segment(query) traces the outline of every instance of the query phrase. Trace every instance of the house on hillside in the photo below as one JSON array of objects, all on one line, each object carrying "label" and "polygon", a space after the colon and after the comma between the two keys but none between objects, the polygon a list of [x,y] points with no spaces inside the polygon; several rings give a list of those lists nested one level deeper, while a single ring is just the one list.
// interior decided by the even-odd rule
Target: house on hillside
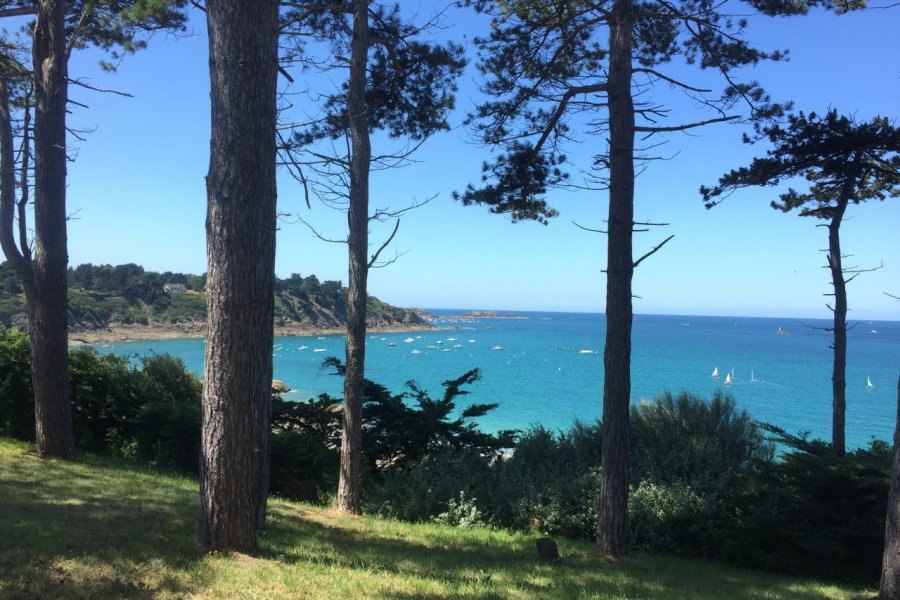
[{"label": "house on hillside", "polygon": [[163,287],[164,292],[172,294],[183,294],[187,292],[185,285],[180,283],[166,283]]}]

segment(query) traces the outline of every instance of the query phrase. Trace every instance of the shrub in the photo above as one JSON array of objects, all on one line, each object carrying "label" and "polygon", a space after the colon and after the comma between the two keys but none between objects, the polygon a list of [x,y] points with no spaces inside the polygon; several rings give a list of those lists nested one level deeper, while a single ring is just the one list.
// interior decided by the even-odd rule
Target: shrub
[{"label": "shrub", "polygon": [[34,441],[35,432],[33,394],[31,382],[30,351],[28,336],[23,333],[0,326],[0,434],[29,441]]}]

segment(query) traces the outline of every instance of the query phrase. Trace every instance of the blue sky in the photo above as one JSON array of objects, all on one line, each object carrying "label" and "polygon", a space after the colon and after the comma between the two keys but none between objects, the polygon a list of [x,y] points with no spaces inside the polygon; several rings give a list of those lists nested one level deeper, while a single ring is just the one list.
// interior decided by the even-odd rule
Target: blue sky
[{"label": "blue sky", "polygon": [[[208,168],[209,128],[207,49],[203,20],[195,15],[189,36],[157,36],[146,51],[127,59],[116,74],[101,73],[91,52],[73,56],[69,74],[90,79],[93,85],[130,92],[133,99],[73,89],[71,96],[91,109],[76,108],[69,123],[92,130],[84,142],[74,142],[78,159],[69,166],[69,264],[135,262],[149,269],[200,273],[206,271],[204,177]],[[477,98],[477,72],[471,67],[460,84],[453,130],[433,137],[416,156],[413,166],[372,175],[372,206],[400,207],[436,194],[436,200],[404,216],[393,248],[405,253],[391,266],[370,272],[370,292],[389,302],[406,306],[532,310],[603,311],[605,292],[605,238],[572,225],[602,228],[607,208],[606,192],[552,191],[547,199],[561,214],[547,226],[530,223],[513,224],[481,207],[464,207],[450,197],[480,176],[480,164],[490,155],[459,125]],[[670,160],[655,162],[636,180],[636,219],[670,223],[669,227],[635,236],[636,257],[673,233],[676,238],[637,269],[634,286],[637,313],[820,317],[831,315],[824,305],[830,286],[824,263],[825,231],[810,220],[779,213],[768,207],[773,190],[746,190],[709,212],[703,206],[697,189],[766,150],[740,143],[741,127],[717,124],[692,133],[672,135],[659,151]],[[819,13],[792,19],[752,19],[747,37],[764,48],[789,48],[791,61],[749,69],[741,78],[760,80],[775,99],[794,99],[797,109],[823,111],[831,106],[865,120],[876,114],[897,118],[900,107],[900,13],[896,8],[838,17]],[[900,319],[900,304],[883,293],[900,294],[900,198],[852,208],[841,235],[851,265],[884,267],[855,279],[848,288],[852,319]],[[285,220],[279,230],[276,271],[280,277],[295,272],[346,281],[346,249],[316,240],[305,226]],[[300,187],[287,176],[279,177],[279,211],[303,217],[331,237],[345,237],[345,216],[318,203],[307,210]],[[462,13],[450,17],[445,35],[460,40],[478,30],[482,23]],[[576,171],[599,141],[586,135],[570,152]],[[373,241],[389,233],[388,226],[372,227]],[[679,101],[685,119],[698,116]],[[293,89],[303,87],[302,74]]]}]

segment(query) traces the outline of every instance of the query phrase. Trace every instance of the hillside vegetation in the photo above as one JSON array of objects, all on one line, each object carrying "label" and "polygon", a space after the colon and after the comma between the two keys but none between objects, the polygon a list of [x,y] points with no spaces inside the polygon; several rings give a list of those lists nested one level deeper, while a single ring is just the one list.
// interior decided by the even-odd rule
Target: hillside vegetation
[{"label": "hillside vegetation", "polygon": [[[148,271],[137,265],[93,265],[88,263],[69,269],[69,323],[72,330],[102,329],[114,325],[177,325],[206,323],[205,276],[168,272],[160,273]],[[299,326],[320,329],[340,328],[347,323],[347,290],[337,281],[320,282],[314,274],[306,277],[293,273],[288,279],[275,279],[275,321],[278,326]],[[10,267],[4,262],[0,267],[0,324],[27,329],[26,308],[24,294]],[[426,324],[424,312],[391,306],[370,295],[367,306],[370,327],[384,327]]]},{"label": "hillside vegetation", "polygon": [[10,600],[112,598],[516,598],[780,599],[871,598],[875,596],[859,588],[822,584],[807,580],[751,572],[698,561],[642,554],[621,563],[602,562],[590,542],[560,540],[561,564],[540,564],[535,561],[534,535],[432,524],[413,525],[391,520],[339,515],[327,509],[274,499],[270,501],[270,515],[258,556],[203,554],[197,543],[198,482],[190,478],[165,475],[108,458],[84,455],[76,462],[36,459],[30,445],[0,438],[0,597]]}]

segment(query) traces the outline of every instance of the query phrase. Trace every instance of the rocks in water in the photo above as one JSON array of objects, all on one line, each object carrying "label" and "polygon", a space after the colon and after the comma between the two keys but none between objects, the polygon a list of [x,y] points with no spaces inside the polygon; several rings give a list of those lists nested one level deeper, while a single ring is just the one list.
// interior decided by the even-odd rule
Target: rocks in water
[{"label": "rocks in water", "polygon": [[554,563],[560,561],[560,557],[557,544],[553,539],[548,537],[536,540],[536,547],[539,561]]}]

